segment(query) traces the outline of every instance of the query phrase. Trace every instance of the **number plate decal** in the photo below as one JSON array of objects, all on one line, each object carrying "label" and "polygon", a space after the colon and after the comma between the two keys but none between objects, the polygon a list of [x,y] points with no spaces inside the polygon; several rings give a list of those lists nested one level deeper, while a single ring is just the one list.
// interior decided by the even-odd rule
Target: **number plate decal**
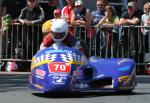
[{"label": "number plate decal", "polygon": [[50,62],[52,63],[48,64],[49,72],[54,72],[52,73],[56,72],[55,73],[61,72],[64,73],[70,73],[70,67],[71,69],[70,64],[63,62]]}]

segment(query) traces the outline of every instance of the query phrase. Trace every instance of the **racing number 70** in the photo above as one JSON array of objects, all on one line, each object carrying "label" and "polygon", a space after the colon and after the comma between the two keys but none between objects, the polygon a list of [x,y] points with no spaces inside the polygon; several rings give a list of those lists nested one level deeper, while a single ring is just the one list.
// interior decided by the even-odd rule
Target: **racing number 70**
[{"label": "racing number 70", "polygon": [[66,66],[62,64],[54,64],[55,70],[56,71],[60,71],[58,70],[62,71],[65,71],[66,70]]},{"label": "racing number 70", "polygon": [[49,71],[50,72],[62,72],[69,73],[70,71],[70,64],[62,62],[53,62],[48,65]]}]

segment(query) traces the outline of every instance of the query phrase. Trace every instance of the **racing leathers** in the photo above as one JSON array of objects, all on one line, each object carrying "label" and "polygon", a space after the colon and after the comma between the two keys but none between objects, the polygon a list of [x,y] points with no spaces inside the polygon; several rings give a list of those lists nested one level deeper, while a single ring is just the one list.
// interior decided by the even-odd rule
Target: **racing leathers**
[{"label": "racing leathers", "polygon": [[[63,43],[70,47],[72,47],[76,49],[81,51],[81,52],[85,54],[86,57],[88,57],[87,48],[85,44],[82,40],[77,40],[77,38],[75,38],[75,36],[71,34],[68,33],[66,37],[63,41]],[[54,41],[52,37],[52,34],[50,33],[48,34],[44,37],[40,47],[40,50],[50,46],[54,43]]]}]

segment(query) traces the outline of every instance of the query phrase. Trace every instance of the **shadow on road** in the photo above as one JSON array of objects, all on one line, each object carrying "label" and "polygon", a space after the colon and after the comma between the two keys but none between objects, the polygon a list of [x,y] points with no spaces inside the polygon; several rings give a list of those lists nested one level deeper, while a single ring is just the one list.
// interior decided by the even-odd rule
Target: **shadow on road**
[{"label": "shadow on road", "polygon": [[[0,74],[0,93],[5,92],[15,91],[22,90],[29,90],[28,85],[28,78],[29,74]],[[55,95],[49,95],[49,94],[45,96],[45,95],[42,94],[44,93],[33,93],[33,95],[41,97],[48,97],[53,96],[51,97],[58,98],[57,97],[62,98],[60,97],[65,98],[81,98],[85,97],[100,96],[101,96],[118,95],[119,95],[119,94],[112,92],[105,93],[105,92],[90,92],[86,93],[78,93],[66,94],[62,93],[64,94],[59,93],[61,94],[57,94],[56,93],[56,97],[55,96]],[[148,85],[144,87],[139,86],[139,88],[137,85],[136,89],[140,90],[145,89],[147,90],[150,89],[150,87],[148,86],[150,82],[150,76],[137,76],[136,80],[138,84],[144,85]],[[141,92],[143,93],[133,93],[129,95],[143,95],[150,94],[150,93],[145,93]]]},{"label": "shadow on road", "polygon": [[79,92],[77,93],[48,93],[50,94],[46,93],[48,94],[42,93],[32,93],[33,95],[38,97],[45,98],[56,98],[54,99],[59,98],[57,99],[66,98],[90,98],[94,97],[109,96],[122,96],[137,95],[150,95],[150,93],[139,93],[133,92],[129,94],[122,94],[115,92]]}]

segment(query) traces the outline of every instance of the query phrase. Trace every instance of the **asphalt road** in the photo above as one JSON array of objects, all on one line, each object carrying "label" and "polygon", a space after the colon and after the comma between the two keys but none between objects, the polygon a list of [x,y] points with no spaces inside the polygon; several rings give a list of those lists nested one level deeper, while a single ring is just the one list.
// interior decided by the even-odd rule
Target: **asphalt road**
[{"label": "asphalt road", "polygon": [[112,92],[90,92],[80,93],[68,94],[62,93],[55,95],[44,95],[44,94],[40,92],[34,91],[28,88],[28,73],[24,73],[22,74],[18,73],[14,74],[0,73],[0,103],[42,103],[149,103],[150,97],[150,75],[148,76],[137,76],[137,83],[138,83],[136,88],[132,94],[125,95]]}]

